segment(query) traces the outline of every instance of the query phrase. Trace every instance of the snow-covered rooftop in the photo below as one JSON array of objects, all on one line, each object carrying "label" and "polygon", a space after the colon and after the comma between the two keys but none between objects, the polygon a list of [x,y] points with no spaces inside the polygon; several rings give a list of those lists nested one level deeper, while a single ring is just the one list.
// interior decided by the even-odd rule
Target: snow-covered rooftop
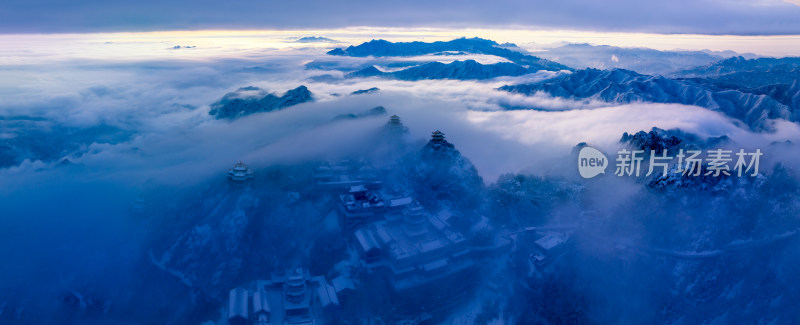
[{"label": "snow-covered rooftop", "polygon": [[541,238],[535,241],[535,243],[546,250],[549,250],[558,246],[564,243],[568,239],[568,235],[564,233],[549,233]]}]

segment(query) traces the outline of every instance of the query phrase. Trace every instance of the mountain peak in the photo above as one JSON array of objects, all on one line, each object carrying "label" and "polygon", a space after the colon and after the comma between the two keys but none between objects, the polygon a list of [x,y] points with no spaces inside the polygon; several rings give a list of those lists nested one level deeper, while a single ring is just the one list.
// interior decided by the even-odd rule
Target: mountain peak
[{"label": "mountain peak", "polygon": [[311,100],[311,93],[306,86],[302,85],[294,89],[288,91],[284,94],[283,98],[285,98],[288,103],[294,103],[290,105],[297,104]]},{"label": "mountain peak", "polygon": [[456,149],[454,145],[446,140],[443,132],[439,130],[432,132],[430,140],[421,151],[419,155],[419,162],[413,170],[411,177],[415,182],[416,192],[420,194],[422,204],[434,206],[448,201],[454,206],[469,207],[474,208],[480,201],[480,195],[474,190],[483,188],[483,181],[473,164]]},{"label": "mountain peak", "polygon": [[345,75],[345,78],[364,78],[384,75],[385,73],[374,66],[370,66],[366,68],[364,68],[364,69],[352,72]]},{"label": "mountain peak", "polygon": [[325,54],[331,55],[338,56],[345,56],[348,54],[341,48],[336,48],[334,49],[329,51]]},{"label": "mountain peak", "polygon": [[233,119],[259,112],[264,112],[278,110],[291,106],[306,102],[313,101],[312,94],[306,86],[302,85],[294,89],[288,91],[280,97],[265,91],[257,87],[250,86],[240,88],[233,92],[227,94],[217,102],[211,105],[211,109],[208,114],[213,116],[217,119]]},{"label": "mountain peak", "polygon": [[424,148],[430,153],[437,152],[447,152],[452,155],[454,153],[460,155],[460,153],[455,149],[454,145],[447,141],[443,132],[437,130],[432,133],[431,138]]}]

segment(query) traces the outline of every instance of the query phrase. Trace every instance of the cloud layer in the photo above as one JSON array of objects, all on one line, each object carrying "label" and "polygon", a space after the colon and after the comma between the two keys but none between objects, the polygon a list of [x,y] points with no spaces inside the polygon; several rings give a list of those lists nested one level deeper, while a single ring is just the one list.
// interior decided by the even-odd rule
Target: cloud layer
[{"label": "cloud layer", "polygon": [[[298,48],[274,50],[240,59],[227,59],[228,52],[198,59],[193,57],[170,60],[162,57],[140,59],[51,61],[49,57],[41,58],[42,64],[8,65],[7,71],[22,82],[2,88],[8,93],[0,107],[0,116],[38,116],[58,125],[79,128],[103,124],[123,129],[133,134],[130,141],[114,144],[90,143],[70,160],[85,167],[95,177],[137,182],[153,179],[170,183],[202,181],[223,171],[234,161],[245,159],[253,166],[328,158],[355,151],[369,140],[369,134],[386,122],[386,117],[349,121],[331,121],[337,115],[363,112],[375,106],[384,106],[390,114],[399,114],[408,127],[414,141],[425,141],[433,130],[440,129],[474,163],[487,181],[492,182],[501,173],[516,172],[554,157],[565,156],[576,143],[585,142],[606,146],[613,145],[623,133],[653,128],[678,128],[704,136],[729,135],[738,141],[754,137],[725,116],[697,107],[640,103],[620,106],[589,100],[578,101],[541,94],[526,96],[495,90],[505,84],[533,82],[555,76],[552,71],[483,81],[428,80],[409,82],[372,78],[346,80],[334,83],[314,82],[307,78],[331,72],[304,69],[304,63],[316,59],[333,59],[321,49]],[[208,106],[228,92],[244,86],[253,86],[279,93],[303,84],[308,85],[317,102],[303,104],[281,111],[255,115],[231,122],[213,120],[208,114]],[[40,162],[29,162],[2,172],[10,183],[26,183],[31,174],[48,165]],[[759,142],[798,140],[796,125],[789,123],[777,133]],[[371,87],[381,88],[377,93],[353,96],[346,94]],[[502,111],[507,106],[537,107],[536,111]],[[187,49],[201,54],[206,49]],[[10,130],[4,137],[15,136]],[[29,64],[38,60],[27,58]]]}]

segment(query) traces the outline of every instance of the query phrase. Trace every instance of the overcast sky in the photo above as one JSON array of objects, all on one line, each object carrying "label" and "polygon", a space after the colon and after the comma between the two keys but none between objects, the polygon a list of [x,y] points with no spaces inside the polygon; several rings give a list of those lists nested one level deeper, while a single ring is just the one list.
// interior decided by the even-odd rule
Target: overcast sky
[{"label": "overcast sky", "polygon": [[2,0],[0,4],[0,33],[42,33],[228,29],[279,29],[334,28],[358,26],[405,27],[490,27],[525,26],[540,28],[604,31],[709,34],[800,34],[800,0],[660,0],[656,1],[634,0],[605,1],[581,0],[515,1],[511,0],[485,1],[448,0],[435,2],[419,0],[391,1],[357,0],[344,2],[297,0],[275,1],[240,0],[223,1],[215,0],[181,0],[175,1],[153,0],[92,0],[76,1],[54,0]]}]

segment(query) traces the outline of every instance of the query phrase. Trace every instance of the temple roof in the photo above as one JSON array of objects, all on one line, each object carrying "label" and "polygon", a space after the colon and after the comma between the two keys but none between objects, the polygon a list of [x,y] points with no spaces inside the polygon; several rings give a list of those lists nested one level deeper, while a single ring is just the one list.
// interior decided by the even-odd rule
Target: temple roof
[{"label": "temple roof", "polygon": [[432,133],[432,141],[435,142],[444,142],[445,136],[444,138],[444,133],[438,130],[437,130]]}]

